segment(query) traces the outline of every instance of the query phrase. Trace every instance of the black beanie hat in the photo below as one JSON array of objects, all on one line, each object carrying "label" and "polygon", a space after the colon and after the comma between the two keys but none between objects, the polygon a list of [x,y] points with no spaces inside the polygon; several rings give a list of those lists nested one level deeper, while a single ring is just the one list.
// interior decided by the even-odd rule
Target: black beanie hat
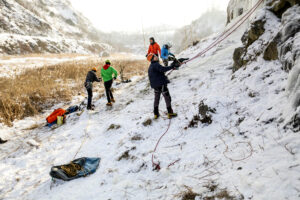
[{"label": "black beanie hat", "polygon": [[153,40],[154,43],[155,41],[154,37],[150,37],[150,40]]}]

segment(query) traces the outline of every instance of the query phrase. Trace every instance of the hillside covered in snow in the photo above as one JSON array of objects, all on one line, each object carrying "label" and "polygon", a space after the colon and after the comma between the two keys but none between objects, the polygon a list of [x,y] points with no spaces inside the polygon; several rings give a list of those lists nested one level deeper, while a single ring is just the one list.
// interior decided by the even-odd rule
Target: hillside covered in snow
[{"label": "hillside covered in snow", "polygon": [[12,54],[41,53],[98,53],[104,50],[110,50],[110,46],[106,44],[102,43],[101,32],[94,28],[88,19],[74,9],[68,0],[0,0],[0,54]]},{"label": "hillside covered in snow", "polygon": [[206,37],[210,36],[212,34],[220,31],[224,29],[226,22],[226,13],[216,8],[211,8],[211,9],[202,14],[199,18],[195,20],[190,24],[179,29],[175,31],[174,36],[173,34],[174,50],[176,52],[180,52],[189,47],[195,45],[201,40]]},{"label": "hillside covered in snow", "polygon": [[[147,76],[138,77],[128,84],[114,85],[116,102],[111,109],[105,108],[106,98],[100,94],[95,94],[101,98],[95,102],[96,111],[92,112],[84,111],[80,116],[75,113],[68,116],[65,124],[53,130],[42,126],[44,118],[29,118],[14,122],[13,128],[1,125],[0,136],[10,141],[0,146],[0,199],[56,200],[60,199],[69,200],[78,199],[129,200],[245,200],[298,200],[300,196],[300,138],[300,52],[300,6],[298,1],[284,0],[266,0],[254,13],[252,17],[211,50],[174,70],[169,76],[171,82],[168,86],[172,97],[173,109],[178,113],[178,117],[170,120],[165,115],[165,103],[160,103],[160,119],[153,120],[153,107],[154,91],[150,88]],[[101,157],[100,166],[93,175],[67,182],[52,182],[49,173],[52,166],[64,164],[81,157]],[[204,50],[218,38],[215,33],[177,55],[192,58]],[[222,36],[233,25],[245,16],[246,12],[230,21],[223,31],[216,34]],[[155,162],[160,164],[161,170],[154,170],[152,163],[152,155]],[[75,96],[72,104],[87,100]],[[154,153],[155,146],[164,132],[165,134]],[[41,125],[34,129],[29,128],[36,124]],[[50,113],[44,113],[42,117],[46,117]]]}]

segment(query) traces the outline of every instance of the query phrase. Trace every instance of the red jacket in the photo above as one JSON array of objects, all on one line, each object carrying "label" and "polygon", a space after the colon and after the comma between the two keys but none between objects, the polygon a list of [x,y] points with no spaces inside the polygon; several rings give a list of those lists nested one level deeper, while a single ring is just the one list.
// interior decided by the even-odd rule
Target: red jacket
[{"label": "red jacket", "polygon": [[159,45],[155,42],[154,44],[150,44],[148,51],[148,55],[151,53],[155,54],[159,56],[161,55],[161,49]]}]

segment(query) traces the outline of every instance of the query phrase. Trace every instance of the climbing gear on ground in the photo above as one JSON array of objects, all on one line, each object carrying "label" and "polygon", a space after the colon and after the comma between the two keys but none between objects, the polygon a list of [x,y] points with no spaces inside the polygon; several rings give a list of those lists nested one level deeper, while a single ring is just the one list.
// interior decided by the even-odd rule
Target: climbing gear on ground
[{"label": "climbing gear on ground", "polygon": [[65,116],[66,111],[64,109],[60,108],[55,110],[46,118],[46,121],[50,124],[56,121],[57,121],[57,117],[60,116]]},{"label": "climbing gear on ground", "polygon": [[79,111],[79,106],[77,105],[73,106],[71,106],[66,110],[66,114],[69,114],[77,111],[78,109]]},{"label": "climbing gear on ground", "polygon": [[61,168],[69,177],[74,177],[77,173],[78,171],[82,170],[82,168],[79,164],[71,162],[69,163],[71,164],[66,165],[62,165]]},{"label": "climbing gear on ground", "polygon": [[65,121],[63,116],[57,116],[57,125],[61,125],[64,124],[64,120]]},{"label": "climbing gear on ground", "polygon": [[51,168],[50,175],[52,178],[59,179],[66,181],[69,181],[78,178],[87,176],[95,172],[96,172],[100,162],[100,158],[92,158],[82,157],[84,158],[79,158],[75,160],[74,160],[68,164],[64,165],[55,166]]}]

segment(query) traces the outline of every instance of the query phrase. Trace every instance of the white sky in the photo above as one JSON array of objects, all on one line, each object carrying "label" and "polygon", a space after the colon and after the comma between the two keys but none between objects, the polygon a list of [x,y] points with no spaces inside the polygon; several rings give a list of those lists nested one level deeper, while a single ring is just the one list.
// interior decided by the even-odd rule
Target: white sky
[{"label": "white sky", "polygon": [[119,31],[129,32],[140,31],[143,23],[144,28],[165,24],[177,27],[189,24],[194,20],[200,17],[202,13],[214,6],[223,10],[226,10],[229,0],[187,0],[183,1],[167,0],[94,0],[70,0],[74,8],[78,10],[92,22],[95,27],[104,32]]}]

